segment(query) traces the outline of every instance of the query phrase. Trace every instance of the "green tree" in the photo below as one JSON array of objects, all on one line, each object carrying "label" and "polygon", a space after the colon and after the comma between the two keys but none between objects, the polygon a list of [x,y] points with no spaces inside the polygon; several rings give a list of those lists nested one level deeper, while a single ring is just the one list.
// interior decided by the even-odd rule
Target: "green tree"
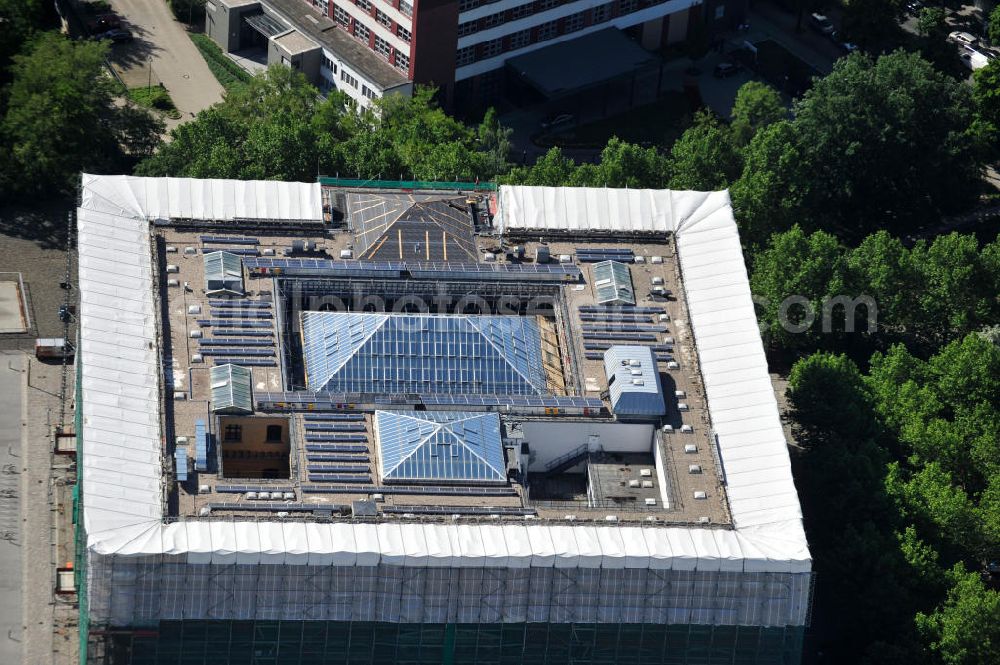
[{"label": "green tree", "polygon": [[693,123],[674,144],[671,150],[671,177],[669,183],[669,189],[684,190],[712,191],[725,188],[738,177],[742,167],[741,159],[729,128],[722,124],[710,111],[702,111],[696,114]]},{"label": "green tree", "polygon": [[994,7],[988,18],[987,31],[988,36],[992,44],[996,45],[1000,45],[1000,4],[999,6]]},{"label": "green tree", "polygon": [[500,124],[498,116],[494,108],[490,107],[486,112],[483,119],[477,129],[477,137],[479,148],[484,154],[484,166],[488,171],[481,176],[490,178],[509,171],[509,156],[512,145],[510,138],[513,130]]},{"label": "green tree", "polygon": [[8,80],[5,72],[12,58],[41,26],[43,14],[42,0],[0,0],[0,86]]},{"label": "green tree", "polygon": [[772,234],[789,230],[795,223],[810,223],[810,219],[802,215],[803,197],[809,186],[800,167],[804,157],[794,125],[788,121],[780,121],[759,130],[743,151],[744,163],[742,174],[731,188],[735,215],[740,227],[741,240],[749,249],[764,246]]},{"label": "green tree", "polygon": [[[849,251],[846,261],[847,279],[847,293],[856,296],[863,294],[871,297],[877,305],[877,326],[883,340],[898,340],[913,334],[914,328],[920,321],[920,314],[914,304],[919,298],[922,285],[920,270],[913,262],[910,251],[899,240],[883,230],[867,237],[855,248]],[[857,322],[856,330],[862,328]]]},{"label": "green tree", "polygon": [[952,585],[943,604],[932,613],[919,613],[916,617],[916,624],[932,650],[945,665],[994,665],[1000,657],[1000,594],[985,586],[979,575],[965,570],[960,564],[949,572]]},{"label": "green tree", "polygon": [[7,111],[0,127],[0,134],[9,147],[9,179],[20,192],[74,191],[81,170],[99,172],[129,170],[130,155],[146,154],[162,129],[162,124],[134,109],[123,110],[115,102],[116,91],[104,69],[108,45],[93,42],[71,41],[58,33],[45,33],[36,40],[27,52],[14,58]]},{"label": "green tree", "polygon": [[787,393],[794,422],[804,435],[804,440],[810,445],[842,445],[845,438],[865,440],[875,438],[879,429],[876,416],[871,404],[872,400],[863,377],[856,364],[845,356],[819,352],[811,355],[795,363],[790,373]]},{"label": "green tree", "polygon": [[816,348],[821,342],[820,318],[824,299],[829,295],[840,293],[843,280],[843,249],[835,237],[822,231],[806,234],[800,227],[796,226],[787,232],[773,236],[767,249],[758,254],[754,262],[750,280],[751,289],[757,301],[763,336],[766,341],[786,349]]},{"label": "green tree", "polygon": [[849,237],[860,238],[868,229],[884,228],[899,235],[971,204],[979,188],[981,160],[978,144],[968,131],[974,115],[969,87],[939,72],[915,54],[898,51],[874,61],[859,53],[838,60],[831,74],[818,80],[796,105],[794,125],[804,160],[794,165],[807,187],[799,210],[803,217],[813,218],[820,228],[835,229]]},{"label": "green tree", "polygon": [[902,15],[904,7],[902,0],[844,0],[843,29],[852,39],[866,49],[879,46],[894,41],[899,31],[899,20]]},{"label": "green tree", "polygon": [[576,170],[577,164],[570,158],[565,156],[560,148],[554,146],[532,165],[516,167],[506,176],[500,178],[499,180],[507,184],[516,184],[534,186],[562,186],[569,182]]},{"label": "green tree", "polygon": [[325,102],[319,102],[317,90],[307,82],[302,74],[288,67],[272,66],[245,85],[232,89],[222,102],[200,113],[193,121],[181,124],[171,132],[171,140],[153,156],[140,164],[136,173],[151,176],[178,176],[204,178],[269,179],[314,181],[320,162],[319,146],[329,146],[318,140],[319,129],[331,135],[339,131],[338,113],[343,113],[342,99],[336,96]]},{"label": "green tree", "polygon": [[654,148],[646,148],[625,142],[613,136],[602,151],[597,168],[586,177],[578,171],[577,177],[591,186],[605,187],[652,188],[659,189],[664,187],[669,178],[670,162]]},{"label": "green tree", "polygon": [[740,147],[747,146],[759,130],[789,117],[789,111],[783,103],[780,95],[775,89],[764,83],[756,81],[750,81],[740,86],[731,111],[731,128],[734,141]]},{"label": "green tree", "polygon": [[[988,158],[996,160],[1000,157],[1000,60],[992,59],[987,66],[977,70],[973,73],[974,81],[972,92],[976,111],[978,127],[976,128],[981,137],[980,142],[985,148]],[[996,16],[999,12],[995,11],[992,15]]]},{"label": "green tree", "polygon": [[940,38],[947,30],[946,13],[943,7],[925,7],[920,10],[917,22],[918,33],[923,37],[931,37]]}]

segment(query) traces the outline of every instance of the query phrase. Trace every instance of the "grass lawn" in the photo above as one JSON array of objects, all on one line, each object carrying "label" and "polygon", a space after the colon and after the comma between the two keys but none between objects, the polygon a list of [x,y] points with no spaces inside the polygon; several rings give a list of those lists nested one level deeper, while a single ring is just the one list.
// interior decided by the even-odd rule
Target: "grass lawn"
[{"label": "grass lawn", "polygon": [[133,88],[128,90],[128,97],[134,102],[140,106],[161,112],[169,118],[176,119],[180,117],[180,113],[175,106],[167,91],[159,85],[150,87],[141,87]]},{"label": "grass lawn", "polygon": [[218,46],[206,35],[202,33],[189,33],[189,36],[205,60],[210,70],[222,86],[228,90],[233,87],[251,81],[251,75],[225,55]]},{"label": "grass lawn", "polygon": [[642,145],[657,145],[668,149],[690,124],[693,111],[686,95],[679,91],[669,91],[656,102],[631,109],[623,113],[574,127],[560,128],[553,132],[545,132],[534,138],[534,142],[541,147],[557,146],[571,148],[603,148],[613,135],[625,141]]}]

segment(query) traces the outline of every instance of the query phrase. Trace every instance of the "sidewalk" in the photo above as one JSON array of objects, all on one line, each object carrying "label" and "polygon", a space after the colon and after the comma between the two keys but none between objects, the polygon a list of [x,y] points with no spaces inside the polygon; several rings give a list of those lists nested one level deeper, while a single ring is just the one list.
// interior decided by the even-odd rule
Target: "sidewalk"
[{"label": "sidewalk", "polygon": [[209,69],[201,55],[189,37],[183,24],[174,19],[165,0],[113,0],[113,9],[123,17],[135,36],[133,44],[116,48],[113,60],[117,66],[125,70],[136,69],[147,72],[145,68],[151,65],[154,73],[169,93],[175,105],[182,115],[178,120],[165,119],[169,130],[197,113],[222,100],[224,90]]}]

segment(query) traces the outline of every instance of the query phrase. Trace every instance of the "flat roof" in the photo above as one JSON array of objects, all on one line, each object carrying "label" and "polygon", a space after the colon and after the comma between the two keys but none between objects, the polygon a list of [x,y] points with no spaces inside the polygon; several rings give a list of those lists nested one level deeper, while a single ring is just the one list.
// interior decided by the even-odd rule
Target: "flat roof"
[{"label": "flat roof", "polygon": [[294,29],[282,34],[274,37],[273,41],[291,55],[295,55],[313,50],[319,48],[318,44],[304,35],[299,31]]},{"label": "flat roof", "polygon": [[[172,387],[188,391],[189,400],[174,403],[177,434],[208,414],[207,364],[201,372],[185,361],[198,345],[187,334],[194,318],[186,309],[203,297],[162,286],[168,277],[198,285],[205,241],[197,231],[151,221],[170,219],[145,208],[148,202],[159,212],[181,211],[177,218],[191,220],[191,201],[137,194],[177,190],[163,179],[84,176],[83,204],[79,207],[83,444],[84,517],[92,548],[104,553],[138,554],[176,540],[170,533],[183,527],[192,548],[226,542],[228,530],[250,528],[284,534],[269,555],[296,561],[291,546],[301,525],[262,520],[247,528],[227,517],[186,521],[182,527],[164,522],[161,400],[165,398],[160,364],[163,343],[172,345]],[[705,511],[718,511],[727,495],[734,525],[716,516],[710,526],[633,526],[628,538],[637,538],[678,567],[690,558],[709,568],[808,572],[810,564],[781,425],[757,329],[738,237],[726,193],[669,192],[679,225],[671,228],[675,243],[652,242],[635,253],[643,259],[629,264],[640,305],[652,311],[655,301],[642,290],[655,275],[680,296],[666,304],[679,369],[668,373],[677,392],[689,394],[692,410],[681,417],[696,427],[692,436],[703,468],[712,469],[718,451],[726,486],[712,487]],[[589,265],[584,265],[584,282],[562,287],[568,314],[556,316],[571,334],[560,333],[561,354],[576,359],[565,375],[585,392],[601,391],[602,358],[587,358],[585,327],[594,304]],[[256,200],[254,209],[269,209],[291,221],[323,213],[289,203],[301,189],[297,183],[243,183],[241,191],[249,201],[276,193],[282,205]],[[597,542],[572,544],[574,562],[590,556],[611,566],[651,565],[649,555],[628,564],[629,547]],[[366,529],[382,534],[401,527],[389,524],[320,523],[315,527],[325,532],[352,530],[350,557],[360,556]],[[676,471],[687,459],[681,435],[659,436],[656,452]],[[239,218],[247,203],[234,203],[235,185],[219,185],[224,209],[207,206],[208,219]],[[564,511],[541,513],[541,524],[517,527],[556,541]],[[254,392],[282,386],[282,368],[253,367]],[[439,519],[436,525],[412,525],[423,534],[414,543],[428,543],[461,526]],[[248,276],[247,287],[256,302],[274,298],[272,279]],[[166,265],[152,259],[164,244],[179,248],[179,272],[164,274]],[[337,252],[352,236],[341,233],[321,241],[324,251]],[[276,249],[309,232],[274,233],[267,242]],[[516,497],[481,499],[482,507],[521,505]],[[159,311],[169,311],[171,339],[161,340]],[[186,192],[217,191],[213,180],[184,185]],[[364,450],[372,455],[370,414],[364,418]],[[447,547],[454,565],[470,565],[460,548]],[[572,242],[549,244],[552,255],[572,252]],[[331,505],[367,497],[361,493],[325,499]],[[616,196],[615,190],[585,190],[583,197]],[[528,537],[528,550],[541,557],[540,540]],[[393,557],[381,534],[378,557]],[[261,316],[262,326],[272,329],[274,316]],[[697,487],[686,477],[677,479],[678,487]],[[191,260],[183,261],[187,245],[195,248]],[[420,552],[410,552],[408,562],[422,561]],[[707,409],[697,403],[702,390],[707,396]],[[537,243],[528,243],[528,256],[537,251]],[[689,506],[688,518],[702,508]],[[510,544],[521,538],[512,530]]]},{"label": "flat roof", "polygon": [[307,3],[297,0],[263,0],[261,4],[273,10],[287,20],[293,27],[343,59],[367,78],[385,90],[400,86],[409,82],[407,76],[336,26],[335,22],[328,17],[322,15]]},{"label": "flat roof", "polygon": [[551,98],[631,74],[658,61],[657,56],[647,51],[616,28],[608,28],[544,47],[507,60],[507,65],[545,96]]}]

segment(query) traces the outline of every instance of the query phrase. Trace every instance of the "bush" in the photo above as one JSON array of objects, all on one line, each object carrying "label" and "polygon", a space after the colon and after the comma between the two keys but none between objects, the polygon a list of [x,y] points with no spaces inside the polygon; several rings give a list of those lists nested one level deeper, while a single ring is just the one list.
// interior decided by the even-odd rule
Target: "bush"
[{"label": "bush", "polygon": [[145,87],[134,88],[128,91],[129,98],[139,105],[143,107],[160,111],[169,117],[176,119],[180,117],[180,113],[175,106],[167,91],[161,86]]},{"label": "bush", "polygon": [[200,33],[191,33],[190,37],[204,58],[210,70],[222,86],[228,90],[235,86],[251,81],[251,75],[225,55],[221,50],[207,35]]}]

